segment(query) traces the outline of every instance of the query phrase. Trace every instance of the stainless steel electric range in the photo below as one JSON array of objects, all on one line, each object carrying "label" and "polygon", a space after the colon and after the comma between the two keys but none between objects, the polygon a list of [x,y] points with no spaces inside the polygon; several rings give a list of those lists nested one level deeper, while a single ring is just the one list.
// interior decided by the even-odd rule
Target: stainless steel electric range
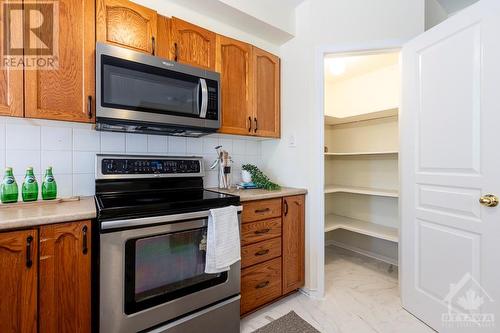
[{"label": "stainless steel electric range", "polygon": [[98,331],[105,333],[149,332],[188,333],[208,332],[229,333],[239,332],[240,275],[240,262],[233,264],[227,273],[204,274],[207,224],[209,209],[233,205],[241,210],[239,197],[203,190],[203,179],[204,171],[202,157],[175,157],[96,155],[96,202],[98,210],[96,225],[98,230],[94,244],[98,244],[99,248],[94,259],[95,290],[98,302],[94,304],[94,322],[98,324]]}]

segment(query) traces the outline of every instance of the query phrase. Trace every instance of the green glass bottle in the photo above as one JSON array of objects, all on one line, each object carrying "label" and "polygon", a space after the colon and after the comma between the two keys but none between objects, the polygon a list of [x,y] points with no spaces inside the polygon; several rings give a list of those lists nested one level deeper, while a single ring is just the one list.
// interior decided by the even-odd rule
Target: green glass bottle
[{"label": "green glass bottle", "polygon": [[44,178],[42,184],[42,196],[43,200],[51,200],[56,199],[57,195],[57,185],[52,172],[52,167],[48,167],[46,170]]},{"label": "green glass bottle", "polygon": [[27,202],[30,201],[36,201],[38,198],[38,186],[32,167],[28,167],[26,171],[26,173],[22,187],[22,195],[23,201]]},{"label": "green glass bottle", "polygon": [[13,203],[18,201],[18,186],[13,175],[13,171],[11,167],[6,168],[4,177],[2,183],[0,187],[0,195],[2,203]]}]

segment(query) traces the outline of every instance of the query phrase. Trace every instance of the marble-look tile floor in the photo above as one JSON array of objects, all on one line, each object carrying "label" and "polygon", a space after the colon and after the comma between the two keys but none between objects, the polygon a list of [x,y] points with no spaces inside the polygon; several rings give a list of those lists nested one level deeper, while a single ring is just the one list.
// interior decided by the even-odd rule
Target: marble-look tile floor
[{"label": "marble-look tile floor", "polygon": [[241,320],[241,333],[249,333],[284,315],[292,310],[321,332],[328,333],[428,333],[435,332],[403,309],[400,304],[397,267],[392,272],[388,271],[389,265],[385,263],[332,246],[328,246],[325,253],[326,261],[326,273],[325,298],[321,300],[313,299],[301,293],[295,293],[265,308],[246,317]]}]

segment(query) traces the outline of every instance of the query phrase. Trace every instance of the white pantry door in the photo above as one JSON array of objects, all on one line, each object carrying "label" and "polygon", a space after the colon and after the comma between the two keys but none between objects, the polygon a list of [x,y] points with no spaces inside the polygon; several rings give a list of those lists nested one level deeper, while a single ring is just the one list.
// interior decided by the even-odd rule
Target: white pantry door
[{"label": "white pantry door", "polygon": [[[403,307],[439,332],[500,332],[500,207],[487,207],[479,203],[480,197],[491,193],[500,197],[500,0],[482,0],[409,42],[402,50],[403,92],[401,114],[401,244],[400,252],[401,294]],[[489,328],[483,319],[490,320],[492,314],[495,320],[494,327]],[[447,314],[466,314],[464,322]],[[472,317],[476,322],[467,323]]]}]

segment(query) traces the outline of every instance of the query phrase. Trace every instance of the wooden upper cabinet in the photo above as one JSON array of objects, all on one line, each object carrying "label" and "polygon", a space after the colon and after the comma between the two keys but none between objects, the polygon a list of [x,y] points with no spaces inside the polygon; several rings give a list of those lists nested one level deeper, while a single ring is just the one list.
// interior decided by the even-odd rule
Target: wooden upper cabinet
[{"label": "wooden upper cabinet", "polygon": [[151,54],[155,54],[156,41],[157,35],[157,13],[153,10],[127,0],[97,0],[97,41],[114,44],[122,47],[126,47],[138,51]]},{"label": "wooden upper cabinet", "polygon": [[283,276],[283,295],[304,286],[305,262],[304,264],[305,248],[305,195],[299,195],[283,198],[282,244]]},{"label": "wooden upper cabinet", "polygon": [[91,221],[82,221],[43,226],[40,229],[40,296],[40,332],[64,332],[87,333],[91,332]]},{"label": "wooden upper cabinet", "polygon": [[209,70],[215,70],[216,44],[216,34],[213,32],[177,18],[173,17],[171,20],[171,45],[172,53],[171,58],[176,61],[186,64],[203,68]]},{"label": "wooden upper cabinet", "polygon": [[2,293],[0,299],[0,332],[5,333],[18,333],[37,332],[37,251],[38,245],[36,229],[19,231],[0,233],[0,285],[2,289]]},{"label": "wooden upper cabinet", "polygon": [[253,100],[253,75],[252,46],[248,44],[223,36],[218,35],[216,47],[216,71],[221,73],[221,106],[222,120],[219,132],[229,134],[250,135],[251,131],[253,112],[252,106]]},{"label": "wooden upper cabinet", "polygon": [[172,19],[158,14],[157,17],[157,34],[156,51],[156,55],[170,60],[173,60],[171,52],[171,44],[172,46],[171,37],[171,23]]},{"label": "wooden upper cabinet", "polygon": [[95,108],[95,2],[91,0],[59,0],[59,59],[55,68],[50,70],[42,69],[38,70],[32,69],[25,70],[25,116],[31,118],[40,118],[80,122],[94,122]]},{"label": "wooden upper cabinet", "polygon": [[[23,110],[23,71],[22,67],[18,69],[0,68],[0,115],[5,116],[13,116],[22,117],[24,113]],[[15,35],[10,37],[15,39],[18,44],[23,45],[23,30],[21,26],[11,29],[10,33]],[[6,55],[5,44],[2,40],[0,47],[2,58],[2,63],[4,60],[4,55]],[[6,36],[8,32],[6,33],[4,24],[0,24],[0,30],[1,36]]]},{"label": "wooden upper cabinet", "polygon": [[254,124],[253,131],[257,136],[272,137],[280,138],[280,59],[276,56],[255,47],[254,46],[253,51],[255,90],[254,101]]}]

